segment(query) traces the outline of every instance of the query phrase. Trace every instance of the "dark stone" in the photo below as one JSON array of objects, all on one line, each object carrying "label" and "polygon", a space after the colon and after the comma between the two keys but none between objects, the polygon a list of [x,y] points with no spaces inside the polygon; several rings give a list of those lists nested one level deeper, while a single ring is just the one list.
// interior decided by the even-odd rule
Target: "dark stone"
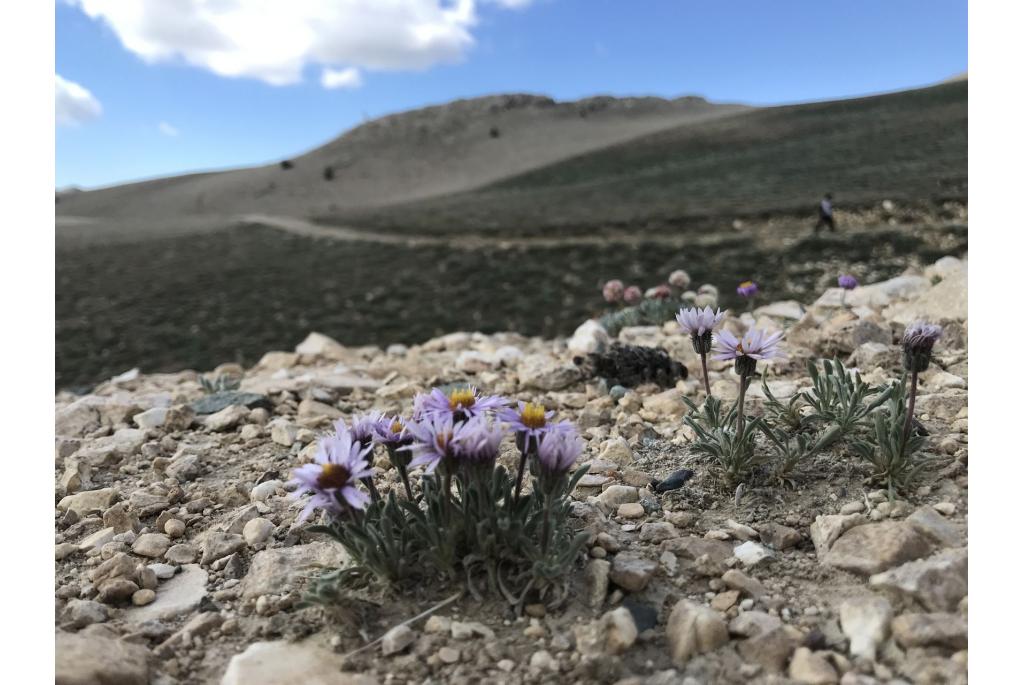
[{"label": "dark stone", "polygon": [[277,469],[274,469],[263,472],[257,480],[255,484],[261,484],[268,481],[278,479],[280,478],[280,473]]},{"label": "dark stone", "polygon": [[619,385],[631,387],[652,381],[662,387],[673,387],[678,380],[688,378],[687,368],[671,358],[665,349],[626,345],[614,342],[607,352],[591,353],[583,357],[575,357],[573,361],[586,376],[604,378],[610,386]]},{"label": "dark stone", "polygon": [[236,391],[223,391],[212,393],[193,402],[188,405],[199,415],[206,415],[215,413],[231,405],[240,405],[250,408],[262,407],[269,410],[273,410],[273,404],[269,398],[261,394]]},{"label": "dark stone", "polygon": [[656,492],[661,493],[677,489],[683,486],[695,473],[689,469],[680,469],[669,475],[666,479],[659,481],[652,481]]},{"label": "dark stone", "polygon": [[814,627],[804,637],[801,645],[814,651],[823,650],[828,648],[828,643],[826,635],[818,628]]},{"label": "dark stone", "polygon": [[639,633],[646,630],[655,628],[658,620],[658,611],[655,607],[639,601],[632,597],[627,597],[621,604],[631,613]]}]

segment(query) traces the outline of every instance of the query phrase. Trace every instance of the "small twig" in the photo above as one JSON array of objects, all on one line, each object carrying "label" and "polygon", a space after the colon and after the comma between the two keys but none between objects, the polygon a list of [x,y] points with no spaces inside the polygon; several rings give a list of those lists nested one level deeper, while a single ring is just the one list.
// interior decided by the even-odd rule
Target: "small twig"
[{"label": "small twig", "polygon": [[460,591],[451,596],[421,613],[394,626],[376,639],[358,648],[343,655],[342,659],[346,659],[364,651],[380,643],[385,635],[391,630],[400,626],[412,624],[419,620],[456,601],[462,597],[464,591]]}]

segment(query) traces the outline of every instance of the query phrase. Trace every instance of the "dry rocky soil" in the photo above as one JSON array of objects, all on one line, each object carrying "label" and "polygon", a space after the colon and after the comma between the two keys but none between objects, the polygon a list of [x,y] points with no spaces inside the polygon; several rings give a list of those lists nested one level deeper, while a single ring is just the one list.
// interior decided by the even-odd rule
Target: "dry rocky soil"
[{"label": "dry rocky soil", "polygon": [[[624,391],[583,375],[571,358],[608,342],[592,323],[571,338],[548,340],[512,334],[453,333],[411,347],[347,347],[314,332],[293,351],[268,352],[252,369],[227,364],[207,375],[242,378],[239,390],[205,393],[195,372],[145,375],[129,371],[80,396],[61,391],[55,398],[55,615],[57,683],[220,683],[224,685],[422,683],[789,683],[858,685],[967,682],[967,261],[946,256],[931,266],[853,291],[841,307],[837,290],[828,290],[815,303],[776,302],[725,321],[735,331],[752,324],[785,329],[788,358],[768,367],[773,393],[783,398],[809,386],[807,359],[838,356],[878,383],[900,374],[899,338],[906,324],[921,317],[946,325],[931,368],[923,377],[916,413],[929,433],[924,449],[935,461],[911,491],[894,500],[865,481],[866,467],[842,448],[801,465],[792,489],[754,485],[737,495],[724,491],[689,447],[682,397],[702,398],[699,366],[687,340],[670,326],[623,329],[620,341],[665,348],[691,372],[674,387],[639,386]],[[495,597],[477,601],[465,595],[418,620],[402,625],[460,590],[440,583],[397,592],[354,591],[332,609],[302,605],[303,590],[317,574],[346,563],[342,548],[295,521],[301,505],[287,491],[291,469],[311,457],[317,438],[335,419],[372,408],[408,412],[414,394],[454,381],[469,381],[489,393],[542,402],[581,427],[590,469],[574,495],[572,521],[592,537],[572,576],[572,598],[556,610],[529,604],[521,617]],[[728,398],[736,390],[730,365],[711,364],[712,392]],[[696,474],[679,489],[659,493],[652,483],[685,466]],[[383,489],[399,484],[395,470],[380,462]],[[763,398],[755,382],[750,393],[755,413]],[[513,463],[515,447],[509,444],[501,460]]]}]

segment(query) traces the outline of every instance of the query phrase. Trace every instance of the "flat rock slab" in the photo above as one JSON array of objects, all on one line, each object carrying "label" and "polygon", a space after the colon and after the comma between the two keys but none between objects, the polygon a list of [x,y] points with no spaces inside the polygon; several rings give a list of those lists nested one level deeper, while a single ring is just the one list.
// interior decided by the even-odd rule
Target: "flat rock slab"
[{"label": "flat rock slab", "polygon": [[273,404],[268,397],[260,393],[233,391],[214,392],[193,402],[189,406],[199,415],[213,414],[233,405],[238,405],[250,408],[262,407],[269,410],[273,409]]},{"label": "flat rock slab", "polygon": [[835,542],[842,534],[855,527],[866,523],[868,519],[862,513],[847,514],[819,515],[811,525],[809,532],[815,548],[817,559],[822,560]]},{"label": "flat rock slab", "polygon": [[55,685],[146,685],[150,682],[148,660],[148,650],[141,646],[127,643],[123,641],[94,635],[76,634],[59,631],[56,636]]},{"label": "flat rock slab", "polygon": [[148,605],[129,609],[125,615],[128,620],[139,623],[155,619],[170,619],[190,611],[198,606],[207,593],[206,587],[208,578],[207,572],[196,564],[186,564],[180,573],[159,585],[155,602]]},{"label": "flat rock slab", "polygon": [[318,541],[303,545],[259,551],[252,559],[249,570],[241,584],[243,598],[257,597],[265,594],[282,592],[296,584],[299,580],[342,567],[347,561],[347,555],[339,543]]},{"label": "flat rock slab", "polygon": [[920,533],[930,540],[938,547],[957,547],[963,544],[965,535],[956,524],[943,516],[931,506],[922,506],[907,518],[907,522],[911,525]]},{"label": "flat rock slab", "polygon": [[371,676],[342,672],[343,659],[338,655],[324,648],[307,644],[276,641],[272,642],[259,642],[252,644],[243,652],[231,658],[220,685],[293,685],[298,682],[307,685],[377,685],[378,681]]},{"label": "flat rock slab", "polygon": [[960,615],[951,613],[912,613],[899,616],[892,621],[892,631],[895,639],[903,648],[938,646],[953,650],[959,650],[968,648],[968,624]]},{"label": "flat rock slab", "polygon": [[967,547],[950,550],[945,550],[926,559],[910,562],[871,577],[869,582],[872,587],[882,588],[894,590],[909,599],[919,601],[927,610],[935,612],[945,612],[954,611],[959,603],[968,593],[968,560]]},{"label": "flat rock slab", "polygon": [[920,320],[934,321],[945,320],[963,321],[967,319],[968,311],[967,293],[968,289],[968,275],[966,267],[947,273],[941,282],[907,301],[894,304],[885,310],[884,314],[887,319],[906,324]]},{"label": "flat rock slab", "polygon": [[876,574],[903,563],[924,557],[933,551],[933,544],[912,526],[904,522],[889,522],[857,526],[844,533],[834,544],[822,561],[826,565],[839,568],[862,575]]},{"label": "flat rock slab", "polygon": [[701,556],[707,554],[714,562],[723,563],[729,558],[733,556],[734,550],[733,545],[725,541],[688,536],[667,540],[661,543],[660,551],[669,551],[684,559],[694,560]]},{"label": "flat rock slab", "polygon": [[371,378],[345,373],[304,373],[295,376],[281,375],[265,376],[245,379],[242,383],[242,389],[250,392],[262,394],[275,394],[283,392],[289,392],[300,393],[311,388],[323,388],[332,390],[341,394],[346,394],[355,389],[373,391],[381,387],[381,381]]}]

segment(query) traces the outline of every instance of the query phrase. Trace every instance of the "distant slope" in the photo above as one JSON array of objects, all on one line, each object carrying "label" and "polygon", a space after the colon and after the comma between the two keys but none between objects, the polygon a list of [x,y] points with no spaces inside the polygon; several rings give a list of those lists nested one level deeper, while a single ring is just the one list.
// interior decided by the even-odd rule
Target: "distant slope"
[{"label": "distant slope", "polygon": [[[373,207],[465,191],[581,154],[688,122],[702,121],[748,109],[744,106],[712,104],[695,96],[676,99],[599,97],[564,103],[534,95],[500,95],[460,101],[384,117],[357,127],[325,145],[291,160],[293,167],[285,170],[278,164],[220,172],[193,174],[128,184],[98,190],[61,194],[57,215],[128,220],[136,219],[214,217],[256,212],[287,216],[304,216],[359,207]],[[329,166],[331,178],[324,177]]]},{"label": "distant slope", "polygon": [[889,200],[929,202],[967,198],[967,82],[962,80],[922,89],[863,98],[752,110],[698,123],[685,124],[548,165],[469,192],[370,211],[340,211],[320,219],[372,228],[416,232],[459,232],[506,231],[518,234],[540,233],[557,226],[563,233],[618,223],[647,228],[670,227],[700,217],[753,215],[764,212],[809,212],[823,192],[833,192],[840,207]]}]

